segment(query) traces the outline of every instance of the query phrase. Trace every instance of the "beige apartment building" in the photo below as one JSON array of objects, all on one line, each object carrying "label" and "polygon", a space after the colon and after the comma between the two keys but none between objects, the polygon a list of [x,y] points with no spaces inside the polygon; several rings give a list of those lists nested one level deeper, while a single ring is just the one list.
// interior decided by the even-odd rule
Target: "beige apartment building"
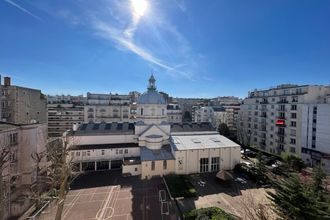
[{"label": "beige apartment building", "polygon": [[130,102],[131,97],[130,95],[106,94],[97,94],[87,93],[87,102],[84,108],[84,122],[111,122],[126,121],[130,121],[131,111],[130,112],[131,106],[131,100]]},{"label": "beige apartment building", "polygon": [[51,137],[61,137],[65,131],[69,130],[72,128],[73,124],[79,124],[83,122],[84,122],[84,106],[81,104],[47,104],[48,118],[48,136]]},{"label": "beige apartment building", "polygon": [[244,145],[258,148],[271,153],[280,154],[294,154],[301,157],[303,139],[306,138],[303,131],[303,122],[307,116],[304,109],[306,105],[321,103],[326,101],[326,97],[330,92],[329,86],[309,85],[298,85],[284,84],[276,87],[264,90],[256,90],[249,92],[248,97],[244,99],[243,103],[240,110],[238,118],[238,138]]},{"label": "beige apartment building", "polygon": [[47,123],[47,115],[46,98],[44,94],[42,94],[40,90],[33,89],[12,85],[10,77],[4,77],[4,84],[0,85],[1,97],[0,95],[1,109],[1,113],[0,117],[1,121],[22,124],[28,124],[32,122]]},{"label": "beige apartment building", "polygon": [[34,159],[32,155],[40,154],[44,154],[46,150],[47,134],[47,124],[38,124],[20,125],[4,122],[0,122],[0,150],[3,151],[4,149],[9,150],[10,154],[2,172],[3,178],[5,185],[4,196],[5,194],[5,219],[11,217],[11,219],[15,219],[27,210],[31,206],[34,201],[30,200],[31,191],[36,185],[38,178],[39,180],[42,173],[47,171],[45,170],[46,164],[46,157],[42,157],[40,162]]}]

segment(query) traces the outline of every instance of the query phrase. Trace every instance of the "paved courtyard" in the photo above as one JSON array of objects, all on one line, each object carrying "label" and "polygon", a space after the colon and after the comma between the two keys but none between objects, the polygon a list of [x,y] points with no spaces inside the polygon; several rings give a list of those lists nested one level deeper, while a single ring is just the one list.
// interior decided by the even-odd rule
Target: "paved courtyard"
[{"label": "paved courtyard", "polygon": [[[177,219],[177,212],[175,204],[171,202],[165,190],[162,180],[161,178],[145,181],[139,180],[139,177],[121,177],[116,171],[112,172],[100,172],[90,173],[79,178],[72,184],[72,188],[68,193],[66,197],[63,213],[63,219],[68,220],[76,219],[83,220],[102,220],[111,219],[115,220],[138,219],[146,220],[161,219]],[[54,219],[55,213],[55,206],[53,205],[44,212],[40,219]],[[100,186],[96,186],[99,180]]]},{"label": "paved courtyard", "polygon": [[[198,193],[198,197],[194,198],[188,198],[182,199],[178,201],[180,208],[183,212],[188,211],[192,209],[196,209],[215,206],[221,208],[221,209],[245,220],[247,208],[258,208],[258,204],[267,205],[270,203],[266,196],[266,192],[271,189],[257,188],[253,182],[247,181],[243,183],[242,182],[234,181],[225,183],[220,181],[215,178],[215,174],[205,174],[192,176],[192,182],[196,189]],[[204,185],[198,183],[202,180],[206,184]]]}]

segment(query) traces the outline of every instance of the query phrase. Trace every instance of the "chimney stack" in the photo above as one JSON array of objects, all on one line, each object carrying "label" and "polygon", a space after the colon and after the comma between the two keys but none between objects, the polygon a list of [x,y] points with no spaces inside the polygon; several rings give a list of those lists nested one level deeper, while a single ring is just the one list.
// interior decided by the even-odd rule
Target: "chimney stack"
[{"label": "chimney stack", "polygon": [[11,86],[11,78],[9,77],[4,77],[4,86]]}]

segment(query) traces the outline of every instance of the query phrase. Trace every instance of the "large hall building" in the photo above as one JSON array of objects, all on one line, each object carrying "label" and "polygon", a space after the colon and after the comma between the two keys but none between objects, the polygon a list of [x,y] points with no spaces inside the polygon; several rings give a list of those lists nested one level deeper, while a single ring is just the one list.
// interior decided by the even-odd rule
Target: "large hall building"
[{"label": "large hall building", "polygon": [[140,96],[137,101],[137,119],[135,123],[125,122],[89,123],[74,126],[72,130],[66,133],[65,136],[69,144],[69,155],[79,171],[105,170],[112,169],[122,169],[123,174],[132,175],[141,175],[142,179],[150,178],[154,176],[161,176],[172,173],[181,174],[185,174],[205,172],[215,172],[221,170],[232,170],[236,164],[240,162],[240,146],[228,139],[220,135],[210,123],[185,123],[181,124],[168,122],[167,109],[167,104],[163,96],[157,91],[154,76],[150,76],[148,90]]}]

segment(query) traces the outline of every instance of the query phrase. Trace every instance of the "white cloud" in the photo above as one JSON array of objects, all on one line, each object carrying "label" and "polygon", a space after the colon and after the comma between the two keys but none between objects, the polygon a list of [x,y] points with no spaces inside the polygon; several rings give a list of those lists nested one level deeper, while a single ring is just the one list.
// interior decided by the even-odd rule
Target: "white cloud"
[{"label": "white cloud", "polygon": [[16,3],[11,0],[3,0],[5,1],[13,6],[26,13],[27,14],[28,14],[36,19],[40,21],[44,21],[42,19],[26,9]]}]

